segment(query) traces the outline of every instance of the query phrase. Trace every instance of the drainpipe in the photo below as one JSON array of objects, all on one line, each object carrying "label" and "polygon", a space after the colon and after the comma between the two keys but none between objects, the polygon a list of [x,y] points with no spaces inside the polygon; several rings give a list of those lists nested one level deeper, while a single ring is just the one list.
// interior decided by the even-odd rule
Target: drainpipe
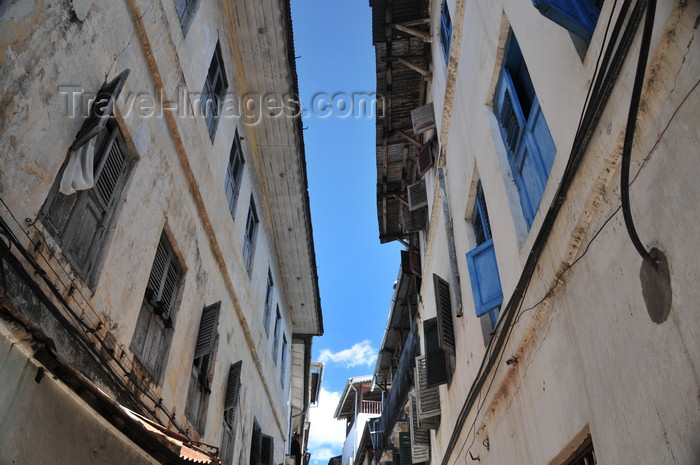
[{"label": "drainpipe", "polygon": [[443,167],[438,167],[438,175],[442,198],[442,206],[445,219],[445,225],[450,266],[452,301],[455,307],[455,313],[457,317],[462,317],[463,313],[462,306],[460,278],[457,265],[456,252],[454,241],[453,225],[450,211]]}]

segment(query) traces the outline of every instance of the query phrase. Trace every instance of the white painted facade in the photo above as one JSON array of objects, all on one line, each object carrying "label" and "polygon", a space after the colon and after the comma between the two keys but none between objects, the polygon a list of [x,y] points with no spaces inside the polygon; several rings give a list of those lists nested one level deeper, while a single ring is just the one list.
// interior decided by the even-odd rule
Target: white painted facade
[{"label": "white painted facade", "polygon": [[[276,2],[191,2],[123,0],[4,2],[0,8],[0,148],[0,193],[3,219],[11,232],[47,274],[50,285],[33,277],[50,304],[25,299],[29,290],[3,284],[8,300],[3,303],[3,324],[21,318],[36,326],[33,337],[62,335],[61,324],[43,319],[49,304],[76,326],[89,347],[74,350],[72,341],[56,341],[58,355],[113,399],[132,399],[131,408],[190,439],[221,447],[227,384],[231,365],[241,361],[240,386],[233,424],[232,451],[224,463],[249,463],[254,422],[274,441],[269,463],[281,463],[289,453],[292,432],[308,433],[307,417],[311,339],[323,331],[308,202],[301,120],[290,117],[260,117],[258,124],[246,124],[245,118],[220,117],[212,140],[204,117],[193,117],[194,95],[202,91],[218,42],[230,99],[273,93],[286,96],[297,92],[289,4]],[[84,118],[69,118],[67,91],[93,93],[125,69],[131,70],[112,114],[132,163],[107,228],[103,244],[88,278],[75,270],[40,213]],[[134,364],[133,338],[161,233],[167,237],[182,273],[176,292],[171,342],[166,347],[161,377],[148,379]],[[199,429],[185,413],[203,307],[221,302],[207,385],[210,390]],[[0,462],[37,463],[21,459],[21,450],[37,442],[30,434],[18,442],[13,436],[22,416],[7,423],[0,449]],[[226,175],[236,133],[240,138],[244,162],[233,215],[226,194]],[[80,349],[90,358],[101,354],[108,360],[106,372],[128,381],[125,387],[93,373],[91,363],[81,364]],[[244,247],[251,198],[254,202],[258,220],[249,267],[245,264]],[[189,22],[183,28],[176,9],[178,3],[192,3]],[[273,282],[268,328],[263,324],[269,272]],[[9,251],[26,270],[31,266],[15,244]],[[1,406],[12,407],[12,395],[0,389]],[[87,443],[102,461],[113,463],[96,444]],[[44,452],[60,458],[61,450],[47,447]],[[52,284],[65,301],[65,306],[50,290]],[[71,319],[71,311],[83,319],[83,324]],[[261,53],[266,54],[265,68],[258,59]],[[159,112],[162,105],[179,109]]]},{"label": "white painted facade", "polygon": [[[698,240],[693,231],[698,223],[698,168],[693,156],[700,141],[698,81],[700,59],[697,22],[700,12],[698,2],[668,1],[657,4],[649,57],[632,152],[630,193],[633,217],[644,246],[662,249],[669,261],[672,295],[670,314],[662,323],[652,322],[640,275],[642,261],[629,240],[620,207],[620,164],[625,129],[644,20],[637,31],[577,169],[528,280],[521,279],[528,271],[528,261],[564,178],[581,116],[601,51],[606,49],[606,23],[612,17],[611,31],[623,2],[605,1],[587,50],[582,51],[570,32],[544,16],[527,0],[474,1],[446,0],[453,26],[449,63],[445,64],[440,36],[442,1],[431,1],[429,7],[431,57],[425,102],[433,102],[440,157],[425,175],[430,216],[427,229],[419,234],[422,271],[418,325],[437,315],[433,278],[435,273],[450,283],[455,344],[454,371],[450,382],[440,385],[441,425],[431,431],[430,464],[449,465],[457,463],[569,465],[572,453],[589,437],[598,463],[697,463],[700,456],[696,431],[700,428],[698,314],[692,302],[697,301]],[[529,229],[493,103],[510,28],[517,40],[557,151],[537,212]],[[472,219],[478,180],[483,186],[503,294],[499,320],[494,332],[487,315],[477,318],[466,254],[477,246]],[[458,284],[453,278],[443,201],[446,193],[452,222]],[[480,365],[493,354],[493,365],[480,378]],[[444,171],[446,191],[440,190],[438,166]],[[458,315],[456,292],[462,300],[462,315]],[[425,143],[434,132],[416,138]],[[422,352],[427,348],[420,329]],[[520,284],[522,300],[515,298]]]}]

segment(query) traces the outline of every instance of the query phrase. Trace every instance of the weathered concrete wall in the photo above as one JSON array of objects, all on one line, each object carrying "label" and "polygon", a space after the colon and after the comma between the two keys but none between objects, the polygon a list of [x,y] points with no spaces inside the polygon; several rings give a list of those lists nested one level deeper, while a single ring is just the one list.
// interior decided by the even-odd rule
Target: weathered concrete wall
[{"label": "weathered concrete wall", "polygon": [[49,375],[38,378],[40,365],[32,362],[24,352],[8,338],[4,330],[0,339],[0,377],[4,386],[0,391],[0,462],[21,465],[46,463],[71,465],[92,463],[137,464],[154,464],[158,463],[128,440],[124,435],[97,414],[66,386]]},{"label": "weathered concrete wall", "polygon": [[[643,243],[663,249],[669,260],[673,302],[669,318],[659,325],[648,316],[640,279],[641,260],[631,245],[619,211],[596,238],[596,234],[619,206],[619,165],[624,130],[639,44],[640,28],[606,108],[601,117],[526,294],[522,309],[535,305],[554,286],[559,273],[592,243],[585,256],[565,275],[551,298],[518,318],[496,370],[467,419],[448,463],[471,462],[468,452],[485,464],[558,464],[590,432],[599,463],[659,463],[694,464],[700,459],[697,432],[700,427],[698,317],[694,304],[700,293],[694,283],[700,274],[697,257],[698,239],[693,232],[698,224],[699,170],[694,158],[699,141],[697,77],[699,73],[698,2],[659,2],[632,160],[632,211]],[[476,245],[471,221],[476,183],[481,179],[489,212],[505,304],[512,295],[542,222],[562,178],[613,3],[605,1],[597,29],[582,60],[569,33],[544,17],[528,1],[467,1],[463,18],[454,18],[458,0],[448,1],[455,27],[462,29],[457,71],[454,98],[446,98],[448,68],[444,63],[439,37],[441,2],[431,2],[433,77],[430,100],[434,101],[440,134],[449,123],[445,142],[447,188],[452,214],[464,317],[454,319],[457,347],[456,368],[452,382],[440,388],[443,409],[441,426],[432,436],[432,463],[441,464],[463,402],[475,378],[486,348],[481,322],[476,318],[465,254]],[[492,104],[509,26],[515,32],[557,150],[547,187],[531,229],[527,230]],[[436,315],[431,273],[448,279],[450,271],[440,196],[429,200],[433,214],[429,233],[423,236],[425,249],[421,316],[426,319]],[[436,194],[436,169],[427,174],[428,191]],[[452,106],[450,121],[442,121],[444,102]],[[517,364],[504,364],[512,355],[518,358]]]},{"label": "weathered concrete wall", "polygon": [[[212,145],[202,118],[153,116],[147,104],[137,112],[138,96],[163,95],[168,102],[176,102],[181,88],[200,93],[217,39],[221,44],[230,92],[235,96],[245,60],[235,47],[235,33],[227,27],[229,19],[218,3],[201,2],[187,35],[183,35],[172,1],[45,0],[33,2],[10,2],[0,13],[0,196],[19,220],[36,219],[83,119],[67,117],[67,96],[61,94],[61,86],[72,86],[86,92],[96,92],[102,82],[129,67],[131,71],[114,114],[135,161],[110,227],[94,288],[87,288],[60,254],[60,249],[39,221],[35,228],[13,225],[29,250],[33,249],[19,229],[26,228],[34,241],[42,243],[43,251],[34,254],[51,252],[51,265],[68,270],[60,278],[78,289],[70,295],[69,302],[77,308],[93,308],[129,359],[129,348],[160,233],[164,228],[185,270],[178,301],[174,335],[168,355],[164,381],[153,388],[180,425],[194,431],[184,414],[193,353],[202,307],[222,301],[207,420],[202,440],[218,446],[221,439],[222,411],[229,365],[242,359],[242,381],[236,429],[236,457],[247,457],[254,417],[265,433],[275,437],[275,461],[280,462],[284,453],[289,417],[291,320],[273,242],[271,226],[260,205],[265,195],[253,163],[246,163],[235,218],[230,215],[223,184],[235,129],[241,134],[244,157],[250,162],[256,132],[233,120],[221,120]],[[268,267],[276,283],[271,320],[274,327],[275,308],[278,304],[282,316],[278,360],[272,360],[272,327],[268,337],[261,323]],[[250,195],[255,196],[260,222],[250,276],[243,262],[243,239]],[[280,384],[280,355],[282,334],[288,339],[286,381]],[[184,105],[192,112],[191,102],[183,101]],[[57,285],[67,295],[68,286]]]}]

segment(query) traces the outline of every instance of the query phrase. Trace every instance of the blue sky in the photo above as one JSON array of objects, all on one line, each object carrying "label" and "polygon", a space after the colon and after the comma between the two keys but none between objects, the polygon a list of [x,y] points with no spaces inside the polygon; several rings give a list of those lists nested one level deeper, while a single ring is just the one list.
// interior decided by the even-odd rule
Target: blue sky
[{"label": "blue sky", "polygon": [[[310,111],[303,121],[311,206],[325,334],[313,342],[313,359],[326,362],[320,406],[311,410],[311,428],[309,447],[314,465],[326,464],[331,456],[340,455],[344,438],[344,424],[331,419],[348,377],[371,374],[383,334],[399,264],[399,245],[395,243],[383,245],[379,243],[376,204],[375,119],[371,117],[337,116],[350,110],[343,111],[341,99],[336,99],[335,111],[325,110],[330,116],[320,117],[318,111]],[[303,108],[312,110],[315,96],[360,93],[374,93],[376,85],[375,65],[371,34],[371,13],[368,0],[337,1],[319,0],[291,0],[300,94]],[[315,102],[325,108],[317,96]]]}]

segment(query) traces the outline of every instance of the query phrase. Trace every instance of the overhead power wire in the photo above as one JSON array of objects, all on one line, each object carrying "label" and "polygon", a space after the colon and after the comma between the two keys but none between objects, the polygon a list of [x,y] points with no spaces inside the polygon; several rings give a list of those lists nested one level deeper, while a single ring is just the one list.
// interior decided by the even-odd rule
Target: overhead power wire
[{"label": "overhead power wire", "polygon": [[[646,1],[638,0],[630,12],[631,0],[625,0],[618,14],[616,22],[609,40],[602,40],[606,47],[600,51],[604,56],[599,69],[594,74],[595,78],[587,95],[583,117],[579,124],[567,165],[564,171],[559,188],[539,230],[520,278],[504,310],[502,318],[497,323],[496,334],[489,344],[475,379],[456,418],[453,431],[441,461],[441,465],[447,465],[461,435],[465,423],[474,405],[479,403],[480,394],[489,376],[497,367],[503,351],[511,336],[514,322],[519,315],[525,293],[529,287],[537,263],[578,169],[589,141],[592,132],[596,126],[606,105],[635,35]],[[613,7],[608,22],[608,28],[614,15]]]},{"label": "overhead power wire", "polygon": [[635,77],[625,133],[621,165],[621,194],[622,208],[625,225],[631,240],[636,250],[644,260],[656,266],[659,261],[653,258],[641,241],[637,232],[632,215],[630,201],[629,179],[632,148],[641,95],[643,87],[655,16],[656,0],[647,0],[646,15]]}]

